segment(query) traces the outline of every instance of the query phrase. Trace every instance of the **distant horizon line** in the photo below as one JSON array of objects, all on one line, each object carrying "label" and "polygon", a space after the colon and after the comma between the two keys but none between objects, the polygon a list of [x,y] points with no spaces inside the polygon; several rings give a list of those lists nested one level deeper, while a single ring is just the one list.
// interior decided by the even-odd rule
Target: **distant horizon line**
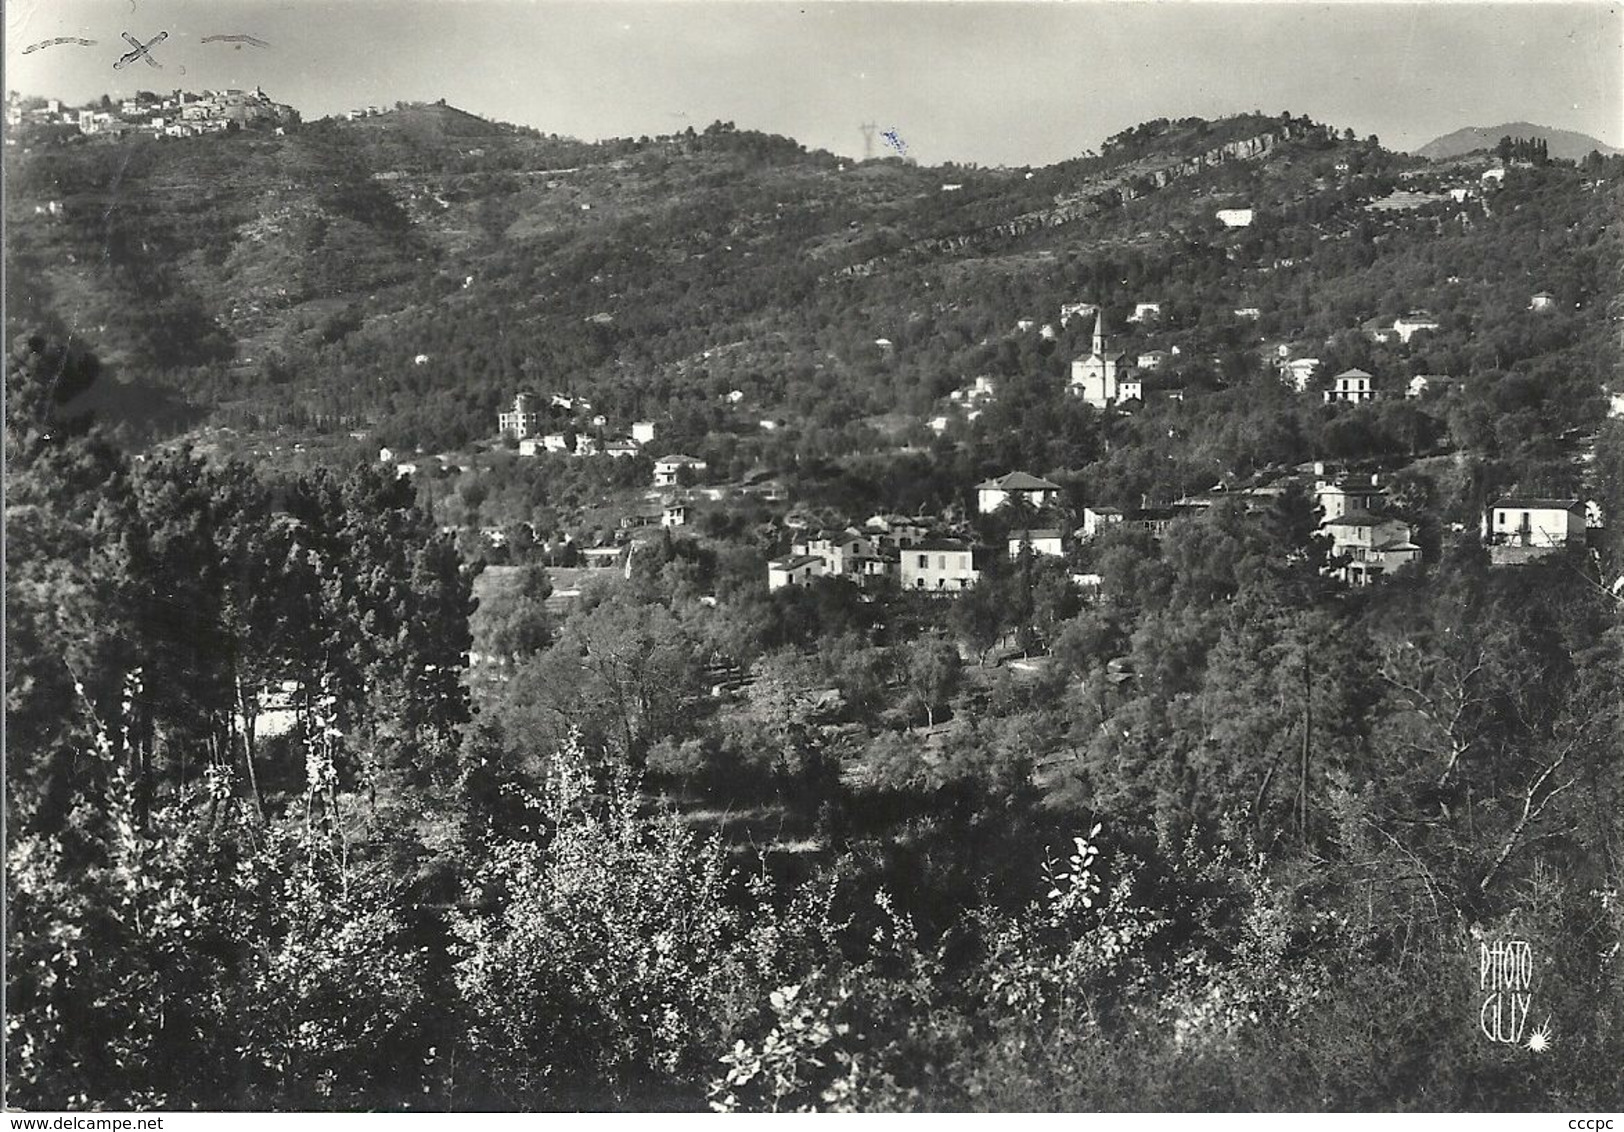
[{"label": "distant horizon line", "polygon": [[[355,110],[377,107],[389,113],[403,106],[441,106],[494,125],[534,130],[550,136],[590,144],[637,140],[640,136],[652,139],[681,137],[684,129],[662,134],[615,133],[589,137],[552,131],[543,126],[491,117],[452,103],[447,96],[437,100],[397,99],[387,104],[371,103],[349,108]],[[1031,162],[990,164],[973,160],[946,159],[935,166],[961,166],[996,169],[1040,168],[1073,160],[1095,150],[1111,137],[1151,121],[1162,120],[1173,122],[1188,119],[1218,122],[1241,117],[1258,116],[1278,120],[1282,115],[1255,109],[1251,111],[1238,111],[1209,118],[1198,114],[1187,114],[1182,118],[1160,115],[1122,126],[1076,154],[1046,163]],[[1465,124],[1442,132],[1410,149],[1390,150],[1390,152],[1418,155],[1420,150],[1435,142],[1461,132],[1498,130],[1511,125],[1526,125],[1542,130],[1576,135],[1596,144],[1598,150],[1613,154],[1624,153],[1624,145],[1615,145],[1581,129],[1520,119],[1492,124]],[[855,161],[884,160],[894,155],[879,155],[867,158],[809,145],[797,137],[764,128],[737,124],[736,120],[715,118],[705,126],[731,120],[738,129],[790,139],[811,152],[823,152]],[[107,91],[77,104],[53,95],[27,93],[12,89],[7,91],[8,100],[13,94],[24,99],[57,99],[65,106],[86,104],[104,99],[120,102],[132,95],[114,95]],[[265,92],[263,83],[251,87],[173,87],[163,91],[146,91],[155,94],[212,90],[221,91],[252,89]],[[1347,127],[1319,121],[1310,115],[1291,113],[1292,118],[1305,118],[1333,129],[1340,135]],[[342,119],[347,110],[335,110],[310,120]],[[292,101],[285,103],[303,115],[307,112]],[[1373,136],[1356,130],[1356,135],[1361,139]],[[684,130],[697,128],[692,123]]]}]

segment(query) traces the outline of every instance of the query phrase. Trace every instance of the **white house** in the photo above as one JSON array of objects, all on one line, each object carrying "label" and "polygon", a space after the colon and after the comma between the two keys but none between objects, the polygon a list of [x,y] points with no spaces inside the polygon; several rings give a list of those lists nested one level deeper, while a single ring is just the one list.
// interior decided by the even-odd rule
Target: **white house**
[{"label": "white house", "polygon": [[1029,547],[1033,555],[1048,555],[1058,557],[1065,556],[1062,530],[1052,528],[1015,531],[1010,532],[1007,539],[1009,558],[1019,558],[1023,546]]},{"label": "white house", "polygon": [[877,546],[904,549],[927,540],[931,529],[921,521],[898,515],[875,515],[865,521],[864,528]]},{"label": "white house", "polygon": [[1380,481],[1379,475],[1372,474],[1367,476],[1347,475],[1317,482],[1313,492],[1315,500],[1321,509],[1325,521],[1341,518],[1349,513],[1374,512],[1381,510],[1386,501],[1386,487]]},{"label": "white house", "polygon": [[1405,564],[1419,560],[1421,548],[1413,542],[1413,532],[1409,525],[1395,518],[1375,515],[1367,511],[1351,511],[1322,523],[1322,531],[1332,538],[1332,553],[1344,561],[1332,571],[1344,581],[1357,585],[1365,585]]},{"label": "white house", "polygon": [[855,530],[837,532],[821,532],[796,539],[791,548],[792,555],[806,555],[818,557],[824,564],[824,573],[834,576],[841,576],[860,573],[858,562],[876,557],[876,549],[871,541]]},{"label": "white house", "polygon": [[1585,506],[1582,500],[1512,496],[1496,500],[1488,509],[1483,520],[1481,534],[1485,544],[1530,548],[1553,549],[1583,541],[1585,529]]},{"label": "white house", "polygon": [[980,483],[976,486],[978,512],[982,514],[991,513],[1012,499],[1019,498],[1024,500],[1034,508],[1041,508],[1056,500],[1061,489],[1058,484],[1018,471]]},{"label": "white house", "polygon": [[1261,309],[1254,306],[1234,308],[1233,312],[1236,317],[1255,321],[1261,317]]},{"label": "white house", "polygon": [[1392,342],[1396,336],[1395,332],[1390,325],[1381,323],[1379,319],[1373,319],[1363,323],[1361,329],[1376,342],[1384,344]]},{"label": "white house", "polygon": [[1128,318],[1128,322],[1142,322],[1149,321],[1159,316],[1161,311],[1160,303],[1155,301],[1136,303],[1134,313]]},{"label": "white house", "polygon": [[516,395],[510,409],[499,413],[499,433],[521,440],[535,433],[539,427],[541,416],[534,398],[525,392]]},{"label": "white house", "polygon": [[1168,352],[1160,349],[1154,349],[1138,355],[1135,361],[1136,368],[1147,371],[1156,371],[1170,356]]},{"label": "white house", "polygon": [[547,451],[554,452],[564,452],[570,449],[565,434],[559,433],[545,434],[541,439],[543,448]]},{"label": "white house", "polygon": [[531,436],[520,440],[518,448],[519,454],[524,457],[533,457],[545,450],[543,438]]},{"label": "white house", "polygon": [[979,574],[974,564],[973,548],[966,541],[955,539],[937,539],[919,543],[901,552],[899,566],[901,585],[906,589],[933,592],[960,592],[973,586]]},{"label": "white house", "polygon": [[1542,291],[1532,296],[1529,305],[1529,309],[1535,311],[1546,311],[1555,308],[1555,297],[1551,293]]},{"label": "white house", "polygon": [[705,461],[691,456],[680,454],[673,454],[657,460],[654,467],[654,486],[659,487],[677,486],[680,472],[685,468],[696,474],[706,471],[708,467]]},{"label": "white house", "polygon": [[1254,220],[1254,210],[1250,208],[1227,208],[1218,210],[1215,215],[1218,220],[1227,227],[1236,228],[1248,227]]},{"label": "white house", "polygon": [[1097,312],[1099,308],[1096,304],[1084,302],[1061,304],[1059,315],[1061,327],[1065,327],[1074,317],[1086,317]]},{"label": "white house", "polygon": [[1319,358],[1300,358],[1286,361],[1280,367],[1282,380],[1299,392],[1304,392],[1321,363]]},{"label": "white house", "polygon": [[949,424],[949,419],[945,416],[937,416],[927,421],[927,427],[937,434],[941,434],[945,432]]},{"label": "white house", "polygon": [[634,421],[631,427],[631,439],[639,444],[646,444],[652,442],[655,437],[656,426],[654,421]]},{"label": "white house", "polygon": [[1079,536],[1085,539],[1092,539],[1107,527],[1123,521],[1124,513],[1121,509],[1113,507],[1084,507],[1083,512],[1083,525],[1077,532]]},{"label": "white house", "polygon": [[672,528],[686,525],[688,520],[688,508],[686,503],[676,499],[668,499],[662,502],[661,526],[665,528]]},{"label": "white house", "polygon": [[1337,375],[1332,379],[1333,385],[1324,392],[1325,403],[1346,402],[1361,402],[1374,400],[1376,395],[1372,387],[1372,374],[1357,368],[1352,368]]},{"label": "white house", "polygon": [[770,592],[788,586],[805,586],[810,584],[812,580],[822,575],[823,569],[823,559],[808,555],[794,555],[768,562],[768,587]]},{"label": "white house", "polygon": [[640,450],[639,445],[627,440],[608,441],[602,448],[603,454],[612,458],[628,458],[637,456]]},{"label": "white house", "polygon": [[1424,311],[1414,311],[1395,320],[1391,328],[1403,344],[1408,344],[1413,336],[1418,332],[1438,330],[1440,325],[1433,316]]},{"label": "white house", "polygon": [[1412,376],[1407,387],[1407,396],[1411,398],[1417,398],[1424,395],[1429,391],[1439,391],[1446,388],[1454,383],[1454,379],[1450,375],[1436,374],[1420,374]]}]

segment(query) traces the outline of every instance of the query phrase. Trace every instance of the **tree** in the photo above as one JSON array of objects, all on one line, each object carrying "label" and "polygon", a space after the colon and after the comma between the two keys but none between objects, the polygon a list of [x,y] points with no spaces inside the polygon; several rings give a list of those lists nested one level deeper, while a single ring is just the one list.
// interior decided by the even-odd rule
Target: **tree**
[{"label": "tree", "polygon": [[927,727],[934,727],[936,713],[943,708],[956,692],[962,677],[961,663],[957,650],[945,638],[933,635],[920,638],[908,646],[904,654],[904,674],[914,705],[926,715]]}]

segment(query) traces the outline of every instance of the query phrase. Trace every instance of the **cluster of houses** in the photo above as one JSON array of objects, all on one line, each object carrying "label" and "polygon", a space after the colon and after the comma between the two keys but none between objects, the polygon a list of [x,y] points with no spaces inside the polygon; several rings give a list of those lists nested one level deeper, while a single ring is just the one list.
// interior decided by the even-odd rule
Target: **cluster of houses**
[{"label": "cluster of houses", "polygon": [[237,89],[192,91],[177,90],[165,95],[144,91],[115,103],[91,104],[80,108],[64,107],[59,99],[25,100],[14,92],[8,95],[6,114],[7,127],[15,128],[26,124],[70,126],[84,136],[118,137],[134,133],[148,133],[157,138],[189,137],[232,129],[268,128],[280,132],[299,122],[299,113],[290,106],[274,102],[260,89],[247,91]]},{"label": "cluster of houses", "polygon": [[607,439],[601,436],[609,421],[603,414],[590,415],[593,405],[584,398],[553,394],[544,402],[533,394],[522,392],[516,395],[510,407],[498,413],[498,431],[501,436],[517,440],[519,455],[528,457],[551,453],[579,456],[635,457],[655,438],[656,426],[652,421],[632,422],[629,436]]},{"label": "cluster of houses", "polygon": [[920,520],[897,516],[875,515],[860,528],[852,527],[833,532],[804,532],[796,537],[787,556],[769,561],[767,569],[769,591],[789,586],[804,586],[821,577],[840,577],[861,586],[870,586],[884,579],[895,579],[903,588],[938,593],[958,593],[973,587],[981,572],[977,555],[983,553],[967,539],[938,534]]},{"label": "cluster of houses", "polygon": [[[892,579],[904,589],[951,596],[972,588],[995,551],[957,533],[942,534],[928,519],[876,515],[859,527],[798,533],[787,554],[767,564],[768,590],[809,584],[830,576],[867,588]],[[1330,574],[1349,586],[1365,586],[1422,558],[1415,525],[1394,511],[1381,473],[1333,473],[1321,462],[1313,466],[1313,497],[1322,515],[1320,534],[1329,540]],[[1566,549],[1584,547],[1595,517],[1582,500],[1508,496],[1495,500],[1484,512],[1480,534],[1494,565],[1517,565]],[[1223,499],[1241,499],[1248,507],[1263,506],[1286,490],[1283,482],[1236,491],[1216,490],[1160,507],[1083,507],[1080,526],[1070,532],[1055,526],[1010,530],[1004,548],[1011,559],[1023,553],[1066,559],[1074,548],[1113,528],[1137,528],[1160,539],[1178,518],[1204,511]],[[984,515],[1015,504],[1034,515],[1056,515],[1062,492],[1059,484],[1017,470],[976,485],[976,507]],[[1097,574],[1072,573],[1072,581],[1086,591],[1097,592],[1101,581]]]}]

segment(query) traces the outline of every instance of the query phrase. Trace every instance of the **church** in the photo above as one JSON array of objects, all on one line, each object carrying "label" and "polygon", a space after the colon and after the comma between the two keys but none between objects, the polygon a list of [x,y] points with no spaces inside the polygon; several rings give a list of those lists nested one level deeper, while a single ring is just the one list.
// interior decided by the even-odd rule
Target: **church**
[{"label": "church", "polygon": [[1103,313],[1097,313],[1093,332],[1092,353],[1073,361],[1068,391],[1083,398],[1087,404],[1100,408],[1104,408],[1126,398],[1126,392],[1122,387],[1123,383],[1137,384],[1128,368],[1126,355],[1109,353],[1109,347],[1103,332]]}]

